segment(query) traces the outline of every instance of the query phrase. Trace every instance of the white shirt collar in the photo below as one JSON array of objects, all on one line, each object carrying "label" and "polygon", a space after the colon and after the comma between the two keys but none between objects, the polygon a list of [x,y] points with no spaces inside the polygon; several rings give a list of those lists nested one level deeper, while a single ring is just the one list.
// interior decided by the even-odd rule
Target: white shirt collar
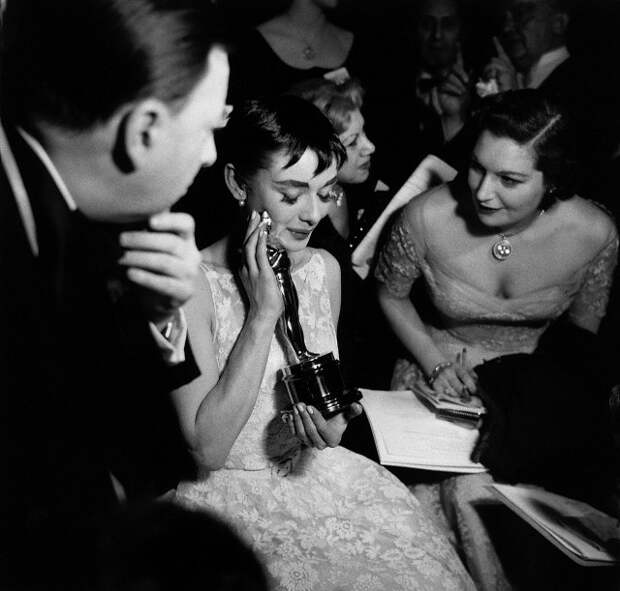
[{"label": "white shirt collar", "polygon": [[562,46],[543,54],[536,63],[531,68],[526,77],[526,86],[529,88],[538,88],[551,73],[563,62],[571,56],[566,46]]},{"label": "white shirt collar", "polygon": [[39,158],[52,178],[70,210],[74,211],[78,209],[76,204],[61,176],[51,159],[39,142],[33,137],[20,127],[18,131],[23,138]]}]

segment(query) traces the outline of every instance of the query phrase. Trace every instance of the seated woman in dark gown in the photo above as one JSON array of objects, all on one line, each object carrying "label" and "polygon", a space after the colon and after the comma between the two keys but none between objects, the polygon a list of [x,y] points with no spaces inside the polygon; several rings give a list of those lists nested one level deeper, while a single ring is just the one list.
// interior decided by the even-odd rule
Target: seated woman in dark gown
[{"label": "seated woman in dark gown", "polygon": [[[376,269],[380,301],[387,318],[410,354],[396,364],[391,387],[402,390],[422,381],[439,393],[455,397],[466,397],[477,389],[475,366],[499,356],[514,353],[532,353],[549,324],[563,315],[576,325],[595,334],[605,313],[618,250],[618,235],[613,221],[601,208],[573,193],[574,161],[569,126],[563,113],[533,89],[506,93],[490,100],[480,117],[476,142],[466,176],[416,197],[402,210],[380,255]],[[416,487],[416,494],[435,509],[438,518],[455,531],[473,577],[483,589],[509,588],[506,577],[476,504],[487,503],[490,494],[485,487],[491,480],[487,474],[450,477],[438,485]],[[432,318],[420,317],[409,297],[413,283],[422,278],[435,311]]]}]

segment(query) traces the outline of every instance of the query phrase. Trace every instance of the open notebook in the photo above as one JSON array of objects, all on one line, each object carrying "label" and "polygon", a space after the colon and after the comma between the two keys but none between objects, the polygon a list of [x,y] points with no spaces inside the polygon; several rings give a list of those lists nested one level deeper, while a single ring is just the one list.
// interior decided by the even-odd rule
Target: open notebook
[{"label": "open notebook", "polygon": [[381,464],[437,471],[460,473],[472,473],[486,471],[482,465],[471,461],[470,457],[478,437],[478,429],[469,428],[437,418],[410,390],[402,391],[381,391],[362,389],[363,397],[361,401],[370,424]]},{"label": "open notebook", "polygon": [[382,231],[393,212],[402,207],[415,196],[425,191],[436,184],[453,180],[457,173],[455,169],[434,155],[429,154],[415,170],[390,201],[375,223],[364,237],[352,254],[352,264],[354,269],[362,279],[366,278],[375,255],[378,241]]},{"label": "open notebook", "polygon": [[526,521],[572,560],[583,566],[612,566],[620,561],[620,521],[594,508],[586,503],[555,494],[538,487],[528,486],[515,486],[494,484],[489,487],[501,501]]}]

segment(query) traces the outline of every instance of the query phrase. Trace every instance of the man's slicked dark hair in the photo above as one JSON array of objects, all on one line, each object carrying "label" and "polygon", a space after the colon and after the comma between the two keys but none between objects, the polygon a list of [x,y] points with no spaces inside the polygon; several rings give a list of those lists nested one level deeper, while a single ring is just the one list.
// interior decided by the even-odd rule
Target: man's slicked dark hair
[{"label": "man's slicked dark hair", "polygon": [[2,96],[3,115],[23,125],[36,118],[70,130],[85,130],[109,119],[120,106],[148,97],[154,97],[179,108],[204,74],[209,52],[221,38],[221,29],[207,1],[181,0],[15,0],[8,3],[4,24],[6,39],[3,63]]},{"label": "man's slicked dark hair", "polygon": [[222,162],[234,163],[237,177],[247,183],[259,169],[268,169],[274,155],[282,152],[289,157],[286,168],[294,165],[308,149],[317,154],[318,162],[315,174],[319,174],[334,162],[340,167],[346,158],[346,153],[330,122],[317,107],[305,100],[295,96],[286,95],[270,99],[254,100],[247,100],[233,110],[229,123],[224,132],[221,153]]}]

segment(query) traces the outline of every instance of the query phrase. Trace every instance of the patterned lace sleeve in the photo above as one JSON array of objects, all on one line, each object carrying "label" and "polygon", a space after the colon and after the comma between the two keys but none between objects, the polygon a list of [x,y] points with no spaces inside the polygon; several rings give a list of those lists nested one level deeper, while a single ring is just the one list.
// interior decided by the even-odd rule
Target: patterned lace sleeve
[{"label": "patterned lace sleeve", "polygon": [[575,320],[593,318],[600,320],[605,315],[606,311],[618,256],[618,236],[615,230],[605,245],[591,262],[586,271],[582,285],[579,292],[571,305],[569,313],[571,318]]},{"label": "patterned lace sleeve", "polygon": [[390,293],[398,298],[405,297],[409,294],[413,283],[421,275],[420,263],[404,213],[401,213],[395,221],[391,229],[390,234],[379,254],[375,270],[375,278],[384,284]]}]

